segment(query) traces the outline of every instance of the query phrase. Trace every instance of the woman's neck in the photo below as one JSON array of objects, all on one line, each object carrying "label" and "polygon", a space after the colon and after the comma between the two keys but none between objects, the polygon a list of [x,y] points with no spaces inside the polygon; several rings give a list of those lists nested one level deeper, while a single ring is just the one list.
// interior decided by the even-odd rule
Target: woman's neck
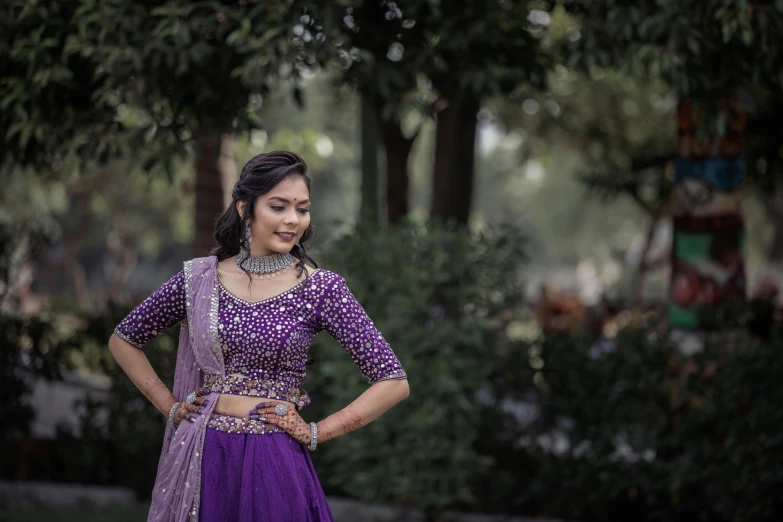
[{"label": "woman's neck", "polygon": [[251,244],[250,252],[253,257],[259,257],[275,255],[281,254],[280,252],[276,252],[262,247],[256,246]]}]

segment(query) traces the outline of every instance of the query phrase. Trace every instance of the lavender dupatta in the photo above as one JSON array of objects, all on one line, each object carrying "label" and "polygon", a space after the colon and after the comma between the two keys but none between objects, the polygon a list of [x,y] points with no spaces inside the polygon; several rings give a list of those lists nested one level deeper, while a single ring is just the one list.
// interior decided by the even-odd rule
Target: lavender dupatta
[{"label": "lavender dupatta", "polygon": [[[186,318],[181,327],[177,356],[173,392],[179,401],[184,401],[189,393],[202,387],[204,374],[216,374],[225,375],[225,367],[217,336],[218,304],[218,292],[216,284],[216,256],[191,259],[184,262],[186,310]],[[168,424],[165,433],[147,522],[175,522],[198,521],[200,493],[202,452],[207,421],[214,408],[218,394],[214,392],[205,396],[209,401],[202,415],[196,416],[196,423],[183,422],[176,431]]]}]

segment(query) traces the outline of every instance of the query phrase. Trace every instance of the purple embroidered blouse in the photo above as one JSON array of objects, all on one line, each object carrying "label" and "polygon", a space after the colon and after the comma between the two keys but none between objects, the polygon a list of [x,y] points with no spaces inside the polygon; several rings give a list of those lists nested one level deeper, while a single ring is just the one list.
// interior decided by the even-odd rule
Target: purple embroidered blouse
[{"label": "purple embroidered blouse", "polygon": [[[304,281],[282,293],[260,301],[250,302],[242,300],[229,292],[218,279],[218,334],[226,375],[205,375],[204,387],[222,393],[271,398],[293,402],[299,410],[311,401],[301,386],[305,378],[308,347],[317,333],[325,329],[343,346],[370,384],[389,379],[406,379],[406,373],[389,345],[351,292],[342,276],[326,269],[317,269]],[[186,318],[184,271],[180,271],[128,314],[115,329],[115,334],[140,349],[158,334]]]}]

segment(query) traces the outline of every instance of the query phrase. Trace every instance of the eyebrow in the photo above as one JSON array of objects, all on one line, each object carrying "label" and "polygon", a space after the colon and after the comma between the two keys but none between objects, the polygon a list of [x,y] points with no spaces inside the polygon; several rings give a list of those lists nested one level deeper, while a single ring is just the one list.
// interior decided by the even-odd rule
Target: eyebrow
[{"label": "eyebrow", "polygon": [[[286,203],[290,203],[290,201],[282,197],[277,196],[273,196],[267,199],[271,200],[275,199]],[[303,204],[310,203],[310,199],[306,199],[298,202],[298,204]]]}]

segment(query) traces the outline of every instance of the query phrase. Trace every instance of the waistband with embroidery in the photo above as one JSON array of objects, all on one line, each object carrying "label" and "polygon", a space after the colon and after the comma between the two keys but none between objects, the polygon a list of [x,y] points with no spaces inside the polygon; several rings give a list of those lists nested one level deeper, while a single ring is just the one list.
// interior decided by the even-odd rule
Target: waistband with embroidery
[{"label": "waistband with embroidery", "polygon": [[250,419],[225,415],[213,412],[208,421],[207,427],[215,429],[219,431],[228,433],[251,434],[287,433],[283,429],[277,426],[266,423],[257,419]]},{"label": "waistband with embroidery", "polygon": [[310,403],[311,399],[303,389],[291,387],[282,382],[269,379],[257,379],[252,377],[232,375],[209,374],[205,376],[204,389],[213,392],[258,397],[288,401],[296,405],[297,410]]}]

